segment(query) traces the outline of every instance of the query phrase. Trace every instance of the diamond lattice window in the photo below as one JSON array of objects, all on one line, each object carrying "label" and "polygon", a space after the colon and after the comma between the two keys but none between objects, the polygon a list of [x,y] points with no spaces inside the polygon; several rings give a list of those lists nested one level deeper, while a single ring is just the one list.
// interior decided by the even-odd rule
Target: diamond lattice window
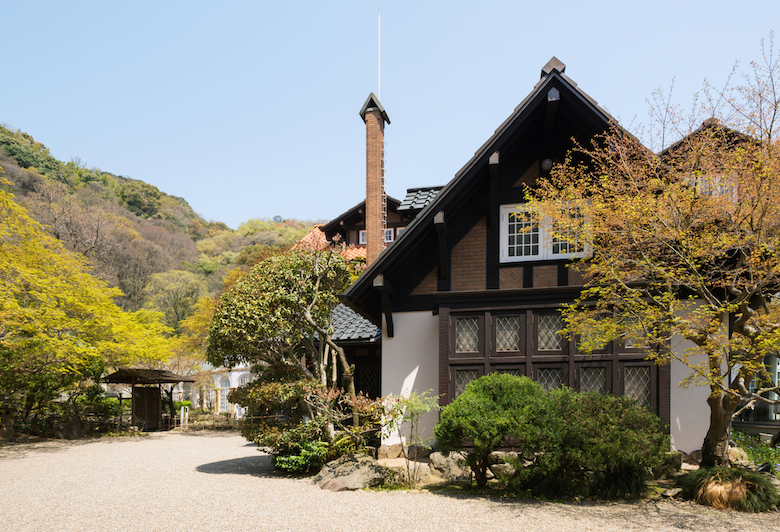
[{"label": "diamond lattice window", "polygon": [[478,370],[456,370],[455,397],[459,396],[465,389],[468,384],[472,381],[478,378]]},{"label": "diamond lattice window", "polygon": [[562,383],[562,370],[559,368],[540,368],[538,371],[538,382],[543,389],[548,392],[553,389],[560,388]]},{"label": "diamond lattice window", "polygon": [[456,318],[456,352],[479,352],[479,323],[478,318],[471,317],[469,318]]},{"label": "diamond lattice window", "polygon": [[645,406],[650,406],[651,389],[650,368],[646,366],[629,366],[625,368],[625,380],[624,387],[626,396],[636,400],[638,404]]},{"label": "diamond lattice window", "polygon": [[500,316],[496,318],[496,345],[497,351],[520,351],[520,316]]},{"label": "diamond lattice window", "polygon": [[539,350],[561,350],[563,347],[563,337],[558,333],[563,329],[561,316],[557,314],[540,314],[538,317],[539,321],[538,334],[538,346]]},{"label": "diamond lattice window", "polygon": [[606,368],[602,367],[594,367],[590,368],[586,367],[581,369],[580,388],[581,393],[590,392],[606,393]]}]

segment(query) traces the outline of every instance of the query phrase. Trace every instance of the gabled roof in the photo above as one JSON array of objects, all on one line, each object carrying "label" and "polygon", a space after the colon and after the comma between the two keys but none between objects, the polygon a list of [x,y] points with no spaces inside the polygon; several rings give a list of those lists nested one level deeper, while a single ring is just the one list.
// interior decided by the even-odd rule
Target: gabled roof
[{"label": "gabled roof", "polygon": [[420,211],[432,202],[443,187],[441,186],[434,187],[429,187],[411,188],[407,190],[407,194],[406,196],[398,208],[398,212],[408,212],[412,214]]},{"label": "gabled roof", "polygon": [[400,280],[416,261],[436,244],[434,238],[435,229],[433,223],[435,215],[467,200],[468,196],[480,174],[486,170],[489,158],[494,152],[516,147],[518,138],[530,138],[532,134],[537,134],[545,119],[544,112],[549,102],[554,102],[558,116],[558,123],[565,123],[568,129],[581,135],[592,135],[594,131],[604,131],[615,120],[563,73],[565,66],[554,57],[542,70],[542,77],[529,94],[453,178],[409,225],[392,246],[388,248],[379,257],[341,297],[343,302],[376,324],[381,324],[380,296],[372,283],[379,273],[392,283],[396,275]]},{"label": "gabled roof", "polygon": [[[354,225],[358,219],[365,218],[365,199],[363,201],[333,219],[329,222],[318,227],[327,235],[331,235],[337,231],[342,225],[342,220],[345,225]],[[397,212],[401,203],[399,200],[387,195],[387,206],[388,212],[393,211]]]},{"label": "gabled roof", "polygon": [[103,379],[108,383],[137,384],[158,384],[165,383],[196,382],[193,377],[184,376],[173,373],[169,371],[138,368],[123,368]]}]

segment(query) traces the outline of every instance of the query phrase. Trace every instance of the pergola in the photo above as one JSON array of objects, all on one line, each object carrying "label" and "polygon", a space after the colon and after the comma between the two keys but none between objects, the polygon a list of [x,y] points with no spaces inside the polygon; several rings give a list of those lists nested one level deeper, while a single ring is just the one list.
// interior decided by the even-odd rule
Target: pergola
[{"label": "pergola", "polygon": [[141,421],[145,430],[154,430],[159,428],[162,422],[161,384],[176,384],[180,382],[195,382],[195,378],[179,375],[169,371],[137,368],[123,368],[104,378],[106,383],[115,384],[128,384],[132,386],[131,398],[132,419]]}]

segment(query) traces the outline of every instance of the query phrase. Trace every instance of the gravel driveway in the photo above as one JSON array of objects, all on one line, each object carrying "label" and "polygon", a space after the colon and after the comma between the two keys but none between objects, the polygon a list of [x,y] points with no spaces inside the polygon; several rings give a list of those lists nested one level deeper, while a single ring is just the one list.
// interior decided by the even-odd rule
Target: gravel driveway
[{"label": "gravel driveway", "polygon": [[436,492],[368,491],[332,493],[320,489],[305,479],[291,479],[273,474],[269,459],[236,433],[210,432],[172,433],[72,442],[56,441],[0,446],[0,531],[175,531],[192,530],[321,531],[519,531],[624,531],[645,530],[747,531],[766,532],[780,529],[780,513],[752,515],[718,511],[684,503],[654,502],[607,504],[568,504],[464,497]]}]

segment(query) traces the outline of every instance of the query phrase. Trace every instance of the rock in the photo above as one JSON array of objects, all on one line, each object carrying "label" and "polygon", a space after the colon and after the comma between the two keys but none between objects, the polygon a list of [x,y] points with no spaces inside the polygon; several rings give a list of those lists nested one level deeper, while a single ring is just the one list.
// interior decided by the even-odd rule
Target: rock
[{"label": "rock", "polygon": [[364,454],[352,453],[341,457],[325,465],[318,475],[314,477],[313,481],[319,484],[321,488],[333,491],[355,490],[382,485],[387,475],[387,470],[374,459]]},{"label": "rock", "polygon": [[680,494],[682,490],[679,488],[674,488],[672,489],[667,489],[665,490],[661,493],[662,497],[672,499],[670,498],[675,498]]},{"label": "rock", "polygon": [[393,459],[397,458],[402,457],[402,444],[393,444],[391,445],[383,445],[378,449],[377,456],[378,459]]},{"label": "rock", "polygon": [[54,417],[50,418],[50,420],[52,431],[55,437],[60,439],[75,440],[83,437],[81,422],[76,416],[66,417],[68,418]]},{"label": "rock", "polygon": [[747,453],[744,450],[737,447],[730,447],[729,450],[729,458],[730,462],[748,462],[749,460]]},{"label": "rock", "polygon": [[509,477],[513,475],[515,471],[514,467],[508,464],[504,463],[497,463],[489,466],[491,472],[497,477],[501,478],[501,477],[505,478]]},{"label": "rock", "polygon": [[[398,480],[404,484],[412,484],[416,485],[428,483],[430,475],[430,468],[428,464],[421,462],[410,462],[409,467],[410,471],[403,465],[398,472]],[[413,476],[413,481],[409,483],[409,475]]]},{"label": "rock", "polygon": [[683,463],[683,457],[684,453],[677,451],[672,451],[665,454],[663,464],[653,470],[653,477],[657,479],[662,478],[669,478],[674,476],[682,469]]},{"label": "rock", "polygon": [[439,452],[434,452],[429,456],[431,473],[448,481],[470,481],[471,477],[471,468],[466,464],[465,455],[460,452],[452,452],[445,456]]},{"label": "rock", "polygon": [[689,464],[696,465],[700,465],[702,458],[702,453],[701,449],[698,449],[689,454],[685,456],[684,461]]},{"label": "rock", "polygon": [[518,459],[518,453],[511,451],[506,452],[504,451],[493,451],[490,456],[490,464],[500,464],[507,463],[507,459]]}]

